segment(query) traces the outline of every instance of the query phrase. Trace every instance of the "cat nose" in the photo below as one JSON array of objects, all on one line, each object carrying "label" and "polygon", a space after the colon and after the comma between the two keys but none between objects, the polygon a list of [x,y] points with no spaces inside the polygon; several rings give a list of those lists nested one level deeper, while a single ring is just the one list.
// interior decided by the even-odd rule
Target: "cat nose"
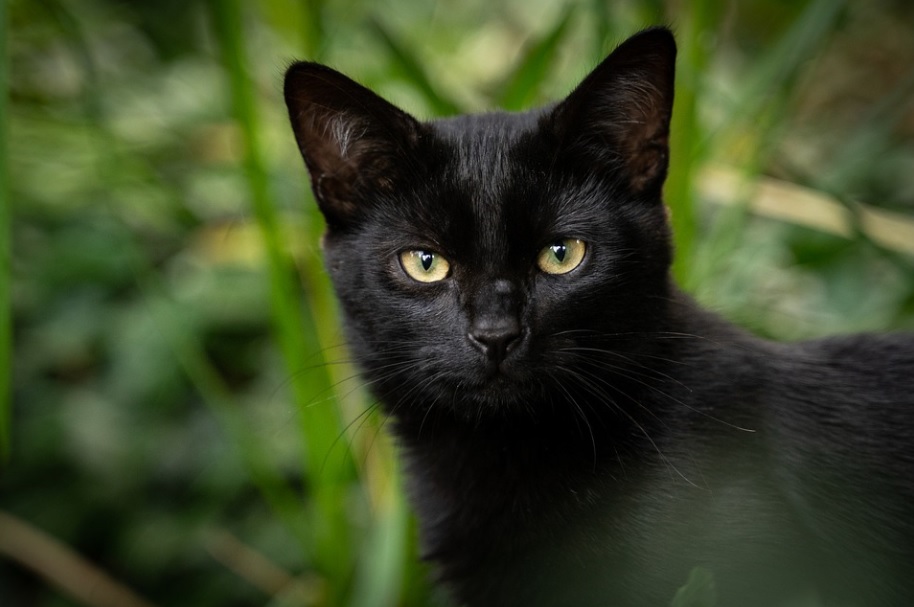
[{"label": "cat nose", "polygon": [[517,342],[521,334],[521,330],[517,320],[507,318],[495,323],[482,323],[473,327],[468,336],[470,342],[490,360],[497,363],[502,361]]},{"label": "cat nose", "polygon": [[467,338],[474,347],[485,355],[490,366],[500,364],[516,344],[522,332],[519,317],[520,297],[517,286],[507,279],[499,279],[479,285],[472,297],[470,306],[471,312],[471,321]]}]

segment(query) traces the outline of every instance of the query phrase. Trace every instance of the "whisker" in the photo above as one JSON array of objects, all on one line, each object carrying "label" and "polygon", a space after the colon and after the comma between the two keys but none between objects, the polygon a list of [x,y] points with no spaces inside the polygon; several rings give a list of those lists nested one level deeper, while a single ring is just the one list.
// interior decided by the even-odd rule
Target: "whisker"
[{"label": "whisker", "polygon": [[582,420],[586,426],[591,443],[593,458],[593,470],[596,470],[597,460],[597,450],[596,441],[590,421],[581,406],[567,388],[558,380],[557,384],[566,395],[574,407],[578,414],[578,418]]},{"label": "whisker", "polygon": [[717,417],[707,412],[688,404],[656,386],[643,381],[637,377],[648,379],[661,378],[677,384],[691,393],[691,389],[680,381],[663,372],[632,360],[626,355],[614,351],[595,348],[575,347],[565,347],[562,351],[575,352],[588,352],[609,355],[629,362],[645,372],[637,371],[602,361],[598,361],[591,358],[581,359],[585,362],[615,371],[619,371],[622,376],[634,381],[679,405],[701,416],[736,430],[751,433],[755,433],[753,429],[742,427]]},{"label": "whisker", "polygon": [[[657,443],[644,426],[632,415],[612,399],[608,399],[607,403],[629,420],[650,443],[664,463],[688,484],[698,488],[700,488],[680,471],[676,465],[664,454]],[[602,394],[591,385],[587,377],[577,371],[569,369],[565,369],[565,371],[575,376],[581,381],[585,388],[591,390],[596,397]],[[650,409],[646,407],[639,401],[633,401],[640,407],[645,410],[650,412]],[[623,396],[628,397],[620,391],[616,390]],[[608,387],[613,388],[612,384],[606,384]]]}]

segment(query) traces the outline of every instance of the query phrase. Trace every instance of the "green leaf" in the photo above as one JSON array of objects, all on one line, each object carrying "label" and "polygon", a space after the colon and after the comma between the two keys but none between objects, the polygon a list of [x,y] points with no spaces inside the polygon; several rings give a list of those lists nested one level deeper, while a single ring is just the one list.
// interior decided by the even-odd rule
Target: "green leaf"
[{"label": "green leaf", "polygon": [[696,567],[690,572],[688,580],[677,592],[671,603],[671,607],[715,607],[717,603],[717,597],[713,573],[701,567]]},{"label": "green leaf", "polygon": [[504,109],[514,111],[527,108],[536,101],[542,85],[557,56],[557,50],[565,38],[575,10],[575,5],[570,5],[554,28],[542,38],[527,47],[518,66],[502,87],[497,99],[498,105]]}]

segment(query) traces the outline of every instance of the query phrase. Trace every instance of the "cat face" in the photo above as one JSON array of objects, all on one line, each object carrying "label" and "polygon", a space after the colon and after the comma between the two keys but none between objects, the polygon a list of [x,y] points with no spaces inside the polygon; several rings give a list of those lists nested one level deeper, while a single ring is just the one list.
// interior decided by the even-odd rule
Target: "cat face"
[{"label": "cat face", "polygon": [[588,369],[594,360],[615,356],[618,362],[645,346],[644,337],[661,327],[670,259],[669,235],[660,193],[667,166],[667,135],[671,109],[675,50],[669,31],[655,28],[631,38],[594,70],[570,96],[556,106],[522,114],[483,114],[421,123],[342,75],[318,64],[298,63],[286,76],[286,98],[295,134],[311,176],[313,192],[329,226],[324,241],[325,259],[343,309],[350,345],[373,389],[392,410],[440,406],[468,416],[505,412],[568,397],[569,377],[593,392],[597,375]]}]

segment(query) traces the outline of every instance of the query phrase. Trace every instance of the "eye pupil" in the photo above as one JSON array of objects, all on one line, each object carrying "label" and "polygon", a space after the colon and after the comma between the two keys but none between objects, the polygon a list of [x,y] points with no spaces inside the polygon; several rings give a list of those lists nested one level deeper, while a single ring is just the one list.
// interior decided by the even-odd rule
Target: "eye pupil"
[{"label": "eye pupil", "polygon": [[422,267],[425,271],[429,271],[433,265],[434,259],[434,255],[425,251],[420,254],[420,262]]},{"label": "eye pupil", "polygon": [[551,247],[555,257],[559,262],[563,262],[566,256],[567,252],[567,248],[564,244],[556,244]]}]

